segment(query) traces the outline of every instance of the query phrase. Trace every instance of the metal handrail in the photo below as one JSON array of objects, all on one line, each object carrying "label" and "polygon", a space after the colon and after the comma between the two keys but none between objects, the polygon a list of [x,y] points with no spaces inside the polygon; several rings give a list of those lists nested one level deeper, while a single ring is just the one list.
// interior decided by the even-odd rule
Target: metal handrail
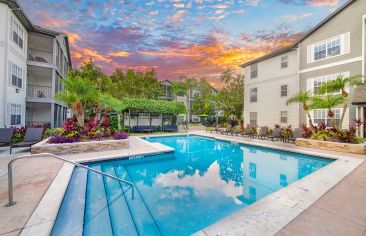
[{"label": "metal handrail", "polygon": [[65,162],[70,163],[78,167],[80,167],[94,172],[99,174],[113,179],[124,183],[131,186],[132,188],[132,199],[134,199],[134,184],[130,182],[111,175],[100,171],[81,164],[61,157],[50,153],[39,153],[41,154],[36,154],[19,156],[10,161],[8,165],[8,189],[9,201],[5,206],[5,207],[9,207],[15,205],[16,203],[13,199],[13,181],[12,166],[14,162],[20,159],[34,157],[38,156],[45,157],[50,157],[61,160]]}]

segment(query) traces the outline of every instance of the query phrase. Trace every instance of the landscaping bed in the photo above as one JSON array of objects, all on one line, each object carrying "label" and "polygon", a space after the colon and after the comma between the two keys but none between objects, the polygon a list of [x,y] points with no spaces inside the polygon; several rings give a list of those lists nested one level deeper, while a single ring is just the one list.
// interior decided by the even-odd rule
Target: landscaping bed
[{"label": "landscaping bed", "polygon": [[112,140],[114,139],[107,139],[99,141],[90,141],[80,142],[68,143],[56,144],[48,143],[50,138],[49,138],[39,143],[32,146],[31,153],[33,154],[44,153],[61,154],[65,154],[85,152],[89,152],[106,151],[118,149],[124,149],[129,148],[129,139]]},{"label": "landscaping bed", "polygon": [[333,151],[358,154],[366,154],[366,145],[365,143],[361,144],[347,143],[336,142],[317,140],[307,139],[301,138],[297,138],[295,144],[298,146],[314,148]]}]

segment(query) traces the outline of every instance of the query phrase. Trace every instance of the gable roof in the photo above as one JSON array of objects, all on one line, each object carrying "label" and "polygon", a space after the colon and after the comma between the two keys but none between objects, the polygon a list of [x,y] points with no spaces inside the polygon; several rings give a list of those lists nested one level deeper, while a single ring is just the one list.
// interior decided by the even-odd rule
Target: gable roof
[{"label": "gable roof", "polygon": [[346,3],[341,6],[331,14],[324,19],[318,24],[293,43],[292,45],[285,47],[270,53],[263,56],[247,62],[240,65],[240,67],[245,67],[258,62],[277,56],[290,51],[297,48],[298,44],[309,36],[334,17],[339,13],[342,11],[357,0],[348,0]]},{"label": "gable roof", "polygon": [[71,59],[69,43],[68,37],[66,34],[48,29],[35,25],[34,25],[24,12],[21,6],[17,0],[0,0],[0,4],[1,3],[7,4],[19,20],[28,31],[37,33],[50,36],[53,37],[62,35],[65,39],[66,43],[66,47],[68,52],[68,58],[70,66],[72,66]]}]

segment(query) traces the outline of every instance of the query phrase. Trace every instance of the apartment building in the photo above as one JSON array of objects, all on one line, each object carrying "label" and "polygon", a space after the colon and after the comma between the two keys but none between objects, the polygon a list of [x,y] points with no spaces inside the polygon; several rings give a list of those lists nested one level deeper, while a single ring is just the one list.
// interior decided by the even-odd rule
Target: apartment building
[{"label": "apartment building", "polygon": [[[314,94],[318,93],[319,87],[328,80],[333,80],[339,75],[351,76],[360,75],[365,75],[365,50],[366,41],[365,37],[366,23],[366,0],[350,0],[321,22],[291,46],[246,63],[242,65],[245,71],[245,106],[244,117],[246,123],[272,126],[277,124],[297,126],[308,121],[305,113],[299,104],[286,106],[286,99],[300,91],[310,91]],[[349,101],[349,108],[346,114],[342,127],[345,128],[357,118],[365,119],[365,107],[351,104],[354,93],[354,88],[350,86],[348,90],[351,95]],[[311,111],[311,116],[315,123],[323,122],[330,124],[326,110],[320,109]],[[339,122],[343,107],[335,107],[335,118]]]},{"label": "apartment building", "polygon": [[71,63],[68,40],[67,35],[34,25],[32,23],[23,12],[18,2],[9,0],[0,0],[0,89],[1,93],[0,100],[0,127],[40,125],[45,125],[51,127],[57,127],[61,125],[66,118],[68,110],[67,105],[53,98],[56,93],[63,90],[61,80],[67,76]]}]

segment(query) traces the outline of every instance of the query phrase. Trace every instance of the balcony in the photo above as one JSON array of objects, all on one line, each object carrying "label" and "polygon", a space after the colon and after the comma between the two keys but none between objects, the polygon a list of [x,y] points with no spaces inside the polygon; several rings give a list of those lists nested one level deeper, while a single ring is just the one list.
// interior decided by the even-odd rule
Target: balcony
[{"label": "balcony", "polygon": [[52,64],[52,54],[53,53],[44,51],[33,49],[28,49],[28,60],[36,62],[51,64]]},{"label": "balcony", "polygon": [[50,86],[29,85],[28,85],[27,86],[27,98],[35,98],[44,99],[48,99],[52,98],[52,87]]}]

